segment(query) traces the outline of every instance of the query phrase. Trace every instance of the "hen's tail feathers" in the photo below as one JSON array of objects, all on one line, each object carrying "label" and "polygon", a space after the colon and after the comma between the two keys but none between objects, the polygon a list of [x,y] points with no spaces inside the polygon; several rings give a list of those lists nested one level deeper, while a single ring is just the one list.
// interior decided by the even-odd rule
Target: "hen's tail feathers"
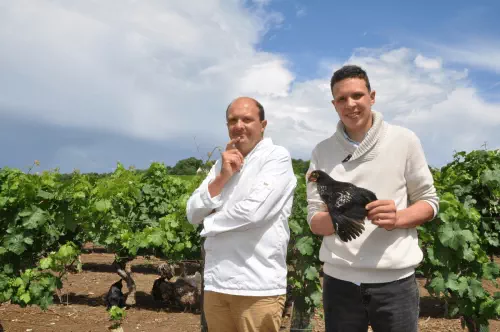
[{"label": "hen's tail feathers", "polygon": [[337,215],[335,219],[332,219],[336,233],[342,241],[347,242],[356,238],[364,231],[364,219],[356,220],[348,217],[344,215]]}]

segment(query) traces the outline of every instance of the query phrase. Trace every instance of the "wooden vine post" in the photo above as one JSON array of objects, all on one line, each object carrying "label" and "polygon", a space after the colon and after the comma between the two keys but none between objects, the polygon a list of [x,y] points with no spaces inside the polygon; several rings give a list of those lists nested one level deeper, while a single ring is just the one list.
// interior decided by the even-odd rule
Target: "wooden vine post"
[{"label": "wooden vine post", "polygon": [[204,271],[205,261],[204,238],[202,238],[200,242],[201,242],[201,280],[200,301],[200,309],[201,313],[200,318],[201,319],[200,324],[201,328],[201,332],[208,332],[208,328],[204,312]]}]

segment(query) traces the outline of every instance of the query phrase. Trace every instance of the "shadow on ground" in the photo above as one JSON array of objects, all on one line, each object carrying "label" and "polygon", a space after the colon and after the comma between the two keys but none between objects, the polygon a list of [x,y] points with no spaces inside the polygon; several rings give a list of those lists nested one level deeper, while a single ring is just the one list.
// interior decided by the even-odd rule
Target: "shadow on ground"
[{"label": "shadow on ground", "polygon": [[[104,311],[106,308],[105,298],[106,294],[96,295],[76,294],[73,292],[65,294],[61,297],[62,303],[56,295],[53,300],[55,305],[84,305],[92,307],[103,307]],[[180,313],[185,311],[175,308],[168,308],[159,301],[155,301],[151,294],[137,290],[136,295],[136,304],[131,307],[139,310],[162,311],[174,313]],[[191,314],[200,314],[194,310],[193,310]],[[4,331],[0,329],[0,332]]]},{"label": "shadow on ground", "polygon": [[444,318],[448,318],[444,316],[445,310],[445,306],[444,302],[436,298],[429,296],[425,296],[420,298],[420,312],[419,317]]},{"label": "shadow on ground", "polygon": [[[116,270],[112,264],[106,263],[86,263],[82,264],[82,271],[96,272],[115,273],[116,275]],[[153,274],[159,275],[158,273],[156,265],[150,264],[134,264],[132,268],[132,273]]]}]

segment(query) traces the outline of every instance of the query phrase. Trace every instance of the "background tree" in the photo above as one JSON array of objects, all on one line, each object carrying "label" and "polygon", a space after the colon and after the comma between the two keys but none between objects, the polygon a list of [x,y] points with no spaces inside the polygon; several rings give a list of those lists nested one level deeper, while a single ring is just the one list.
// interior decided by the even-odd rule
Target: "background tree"
[{"label": "background tree", "polygon": [[179,160],[174,167],[170,170],[170,174],[173,175],[196,175],[196,173],[198,169],[203,163],[203,161],[194,157],[190,157],[190,158]]}]

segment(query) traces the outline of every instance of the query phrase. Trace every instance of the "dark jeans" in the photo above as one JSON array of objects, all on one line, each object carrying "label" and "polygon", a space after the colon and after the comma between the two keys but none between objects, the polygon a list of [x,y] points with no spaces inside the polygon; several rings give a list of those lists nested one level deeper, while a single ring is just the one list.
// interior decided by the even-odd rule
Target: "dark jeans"
[{"label": "dark jeans", "polygon": [[362,284],[358,287],[356,284],[331,277],[325,274],[323,282],[323,301],[325,317],[326,332],[367,332],[369,323],[374,332],[418,332],[419,303],[419,289],[414,275],[392,282],[375,284]]}]

